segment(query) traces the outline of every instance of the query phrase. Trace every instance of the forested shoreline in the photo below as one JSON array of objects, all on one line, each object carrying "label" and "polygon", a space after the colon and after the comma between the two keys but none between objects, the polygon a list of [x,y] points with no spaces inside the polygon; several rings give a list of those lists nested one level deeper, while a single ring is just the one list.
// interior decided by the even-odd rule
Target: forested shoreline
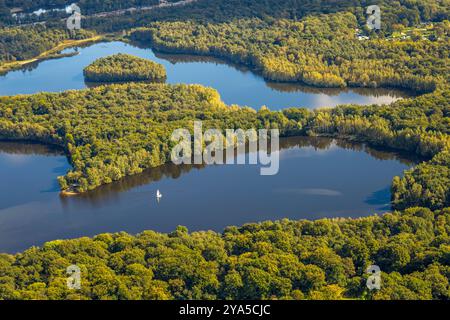
[{"label": "forested shoreline", "polygon": [[[249,66],[269,80],[300,82],[319,87],[397,87],[411,89],[423,95],[382,106],[343,105],[330,109],[291,108],[278,111],[225,105],[216,90],[196,85],[131,83],[107,85],[83,90],[0,97],[0,139],[43,142],[63,147],[73,168],[58,180],[62,191],[85,192],[168,162],[173,144],[169,137],[176,128],[191,128],[194,120],[203,120],[203,128],[236,129],[278,128],[282,136],[323,136],[340,138],[408,152],[426,159],[392,181],[392,213],[356,219],[323,219],[315,221],[289,221],[263,222],[228,228],[221,234],[210,231],[189,233],[184,226],[168,234],[146,231],[134,236],[125,233],[103,234],[90,238],[52,241],[16,254],[0,254],[0,299],[347,299],[450,299],[450,163],[449,16],[446,1],[423,0],[418,2],[381,0],[385,18],[382,31],[376,34],[364,29],[359,32],[372,36],[370,40],[359,41],[355,32],[365,24],[364,1],[354,0],[337,1],[209,0],[172,11],[157,10],[151,15],[144,13],[85,21],[87,30],[75,36],[65,31],[55,22],[28,28],[0,28],[0,64],[30,59],[69,39],[87,37],[92,34],[133,28],[128,39],[144,42],[159,50],[216,56]],[[366,290],[367,265],[378,264],[382,270],[383,285],[380,291]],[[66,284],[66,267],[72,264],[80,266],[83,278],[81,291],[70,291]],[[121,8],[121,2],[114,0],[105,4],[84,0],[83,5],[91,11]],[[0,18],[13,6],[25,6],[22,0],[0,0]],[[431,35],[421,34],[415,26],[424,22],[433,22]],[[412,27],[412,39],[396,39],[393,34]],[[29,6],[29,11],[48,2],[43,0]],[[54,6],[68,3],[61,0],[54,2]]]},{"label": "forested shoreline", "polygon": [[[155,299],[159,300],[178,299],[311,299],[319,300],[342,299],[449,299],[450,253],[450,209],[434,211],[426,208],[411,208],[404,211],[357,219],[323,219],[315,221],[292,221],[286,220],[245,225],[241,227],[229,227],[221,234],[210,231],[188,233],[184,226],[169,234],[146,231],[134,236],[124,233],[98,235],[92,238],[51,241],[39,248],[34,247],[16,255],[0,254],[0,299],[41,299],[64,300],[92,299],[125,300]],[[383,269],[381,290],[369,291],[366,286],[366,267],[375,263]],[[66,283],[66,267],[76,263],[81,269],[81,289],[76,291],[68,289]]]},{"label": "forested shoreline", "polygon": [[[198,23],[194,21],[156,22],[147,27],[134,30],[130,35],[133,40],[145,43],[162,52],[194,54],[218,57],[240,64],[245,64],[268,80],[283,82],[300,82],[308,85],[320,87],[393,87],[411,90],[420,93],[433,92],[441,81],[448,81],[447,53],[450,49],[448,34],[438,41],[406,41],[379,39],[361,41],[356,38],[355,31],[359,26],[356,17],[350,13],[333,14],[308,17],[301,21],[283,20],[266,21],[254,18],[223,23]],[[450,26],[445,23],[441,28],[450,30]]]}]

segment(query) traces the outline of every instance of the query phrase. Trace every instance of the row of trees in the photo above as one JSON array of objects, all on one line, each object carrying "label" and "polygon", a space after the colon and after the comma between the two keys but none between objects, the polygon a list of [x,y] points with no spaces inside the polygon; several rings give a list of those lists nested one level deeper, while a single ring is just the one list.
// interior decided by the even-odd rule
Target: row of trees
[{"label": "row of trees", "polygon": [[[0,254],[0,299],[246,299],[450,299],[449,279],[450,275],[450,209],[434,211],[424,208],[411,208],[405,211],[353,220],[349,219],[308,221],[292,221],[286,220],[245,225],[241,227],[228,227],[221,235],[211,231],[190,233],[184,226],[169,234],[146,231],[136,236],[123,233],[98,235],[91,239],[59,240],[46,243],[42,248],[31,248],[17,255]],[[365,270],[372,264],[380,265],[382,272],[382,290],[369,291],[365,285],[369,275]],[[68,290],[66,268],[75,263],[81,270],[81,290]]]},{"label": "row of trees", "polygon": [[114,82],[137,81],[149,81],[162,82],[166,80],[166,71],[163,65],[154,62],[149,60],[126,54],[117,54],[115,55],[98,59],[84,69],[84,75],[86,80],[90,82]]}]

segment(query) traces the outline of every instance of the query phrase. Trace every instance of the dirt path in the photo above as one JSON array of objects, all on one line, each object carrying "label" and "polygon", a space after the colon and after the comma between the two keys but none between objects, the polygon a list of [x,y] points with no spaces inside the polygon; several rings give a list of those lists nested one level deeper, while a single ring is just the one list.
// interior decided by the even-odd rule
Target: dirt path
[{"label": "dirt path", "polygon": [[40,55],[30,59],[10,62],[0,65],[0,74],[28,64],[39,61],[44,60],[50,56],[66,48],[81,45],[87,43],[95,42],[99,41],[104,37],[99,35],[94,37],[89,38],[80,40],[68,40],[64,41],[53,48],[40,54]]}]

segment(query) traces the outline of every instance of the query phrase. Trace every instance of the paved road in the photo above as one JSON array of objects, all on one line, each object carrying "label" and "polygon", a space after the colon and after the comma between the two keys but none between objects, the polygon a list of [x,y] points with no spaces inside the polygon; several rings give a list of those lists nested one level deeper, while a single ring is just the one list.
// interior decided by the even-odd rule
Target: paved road
[{"label": "paved road", "polygon": [[[86,16],[82,15],[82,18],[96,18],[94,17],[102,18],[112,16],[117,16],[122,15],[128,13],[133,13],[140,12],[149,11],[162,8],[168,8],[184,6],[196,2],[200,0],[181,0],[181,1],[169,3],[170,2],[163,2],[157,5],[152,6],[140,7],[137,8],[135,7],[124,9],[106,12],[102,12]],[[10,27],[24,27],[41,24],[45,24],[47,21],[37,22],[33,23],[17,25]],[[67,19],[62,19],[63,21]]]},{"label": "paved road", "polygon": [[149,11],[160,8],[165,8],[182,6],[190,4],[195,2],[199,0],[181,0],[183,1],[173,2],[172,3],[166,2],[161,3],[158,5],[135,8],[130,8],[119,10],[114,11],[97,13],[92,15],[91,15],[85,17],[102,17],[115,16],[122,15],[128,13],[133,13],[145,11]]}]

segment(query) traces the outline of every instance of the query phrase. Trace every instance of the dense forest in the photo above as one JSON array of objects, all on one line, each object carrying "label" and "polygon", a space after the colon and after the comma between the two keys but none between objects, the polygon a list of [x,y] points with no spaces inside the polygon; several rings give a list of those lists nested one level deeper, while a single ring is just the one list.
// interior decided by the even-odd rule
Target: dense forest
[{"label": "dense forest", "polygon": [[[358,40],[355,34],[358,25],[356,17],[351,12],[317,16],[310,16],[300,21],[284,20],[274,20],[269,22],[258,19],[236,20],[224,23],[197,23],[192,21],[174,22],[160,22],[152,24],[149,28],[138,29],[132,33],[132,39],[147,43],[161,51],[208,55],[225,58],[234,62],[248,65],[269,80],[299,82],[321,87],[344,87],[349,86],[380,87],[387,86],[404,88],[422,92],[429,92],[435,89],[440,79],[449,75],[448,56],[450,45],[448,34],[444,33],[434,41],[424,40],[397,41],[386,39]],[[450,24],[445,27],[448,33]]]},{"label": "dense forest", "polygon": [[179,21],[194,20],[198,22],[209,22],[222,23],[240,19],[257,18],[270,21],[274,19],[286,19],[299,20],[309,15],[316,15],[343,12],[351,12],[357,17],[360,27],[364,28],[367,17],[365,11],[366,7],[374,4],[379,5],[383,14],[383,21],[380,35],[386,35],[391,33],[401,26],[411,27],[423,22],[440,22],[444,20],[450,20],[450,5],[448,0],[422,0],[418,1],[400,0],[375,0],[369,2],[365,0],[263,0],[199,0],[192,4],[172,10],[161,9],[151,12],[137,13],[131,16],[124,15],[115,17],[102,18],[94,17],[89,19],[85,22],[87,27],[105,32],[118,31],[134,27],[146,26],[152,21]]},{"label": "dense forest", "polygon": [[[382,33],[392,33],[399,25],[408,26],[414,26],[421,22],[435,22],[449,20],[450,5],[448,0],[423,0],[419,1],[399,0],[376,0],[368,2],[364,0],[344,0],[340,1],[328,0],[267,0],[263,1],[257,0],[197,0],[196,2],[184,7],[165,9],[160,9],[150,12],[138,12],[132,15],[124,15],[113,17],[91,17],[85,22],[87,28],[93,28],[105,32],[118,31],[132,27],[145,26],[151,21],[166,20],[179,20],[194,19],[198,21],[227,22],[231,19],[255,17],[263,19],[268,18],[299,20],[308,15],[323,14],[341,12],[351,12],[356,15],[361,26],[365,24],[366,19],[365,8],[369,5],[375,4],[380,6],[383,13]],[[11,17],[10,10],[14,8],[20,8],[27,12],[43,8],[62,8],[74,1],[62,0],[41,0],[37,1],[15,0],[0,0],[0,24],[13,24],[18,22]],[[99,12],[135,7],[151,5],[157,2],[156,0],[138,0],[128,1],[112,0],[106,1],[84,0],[74,2],[79,5],[84,15],[89,15]],[[39,19],[50,19],[53,15],[43,15]],[[169,2],[176,2],[179,0],[169,0]],[[53,14],[59,19],[60,15]],[[33,20],[39,20],[37,16]]]},{"label": "dense forest", "polygon": [[[434,211],[424,208],[411,208],[404,211],[357,219],[325,219],[314,221],[292,221],[286,220],[245,225],[241,227],[228,227],[221,235],[211,231],[189,233],[184,226],[169,234],[146,231],[135,236],[124,233],[98,235],[91,239],[59,240],[46,243],[42,248],[31,248],[17,255],[0,254],[0,299],[255,299],[450,299],[450,213],[449,209]],[[369,291],[366,286],[366,268],[374,262],[381,267],[383,284],[380,291]],[[68,290],[66,283],[66,267],[76,263],[81,269],[81,290]]]},{"label": "dense forest", "polygon": [[114,82],[137,81],[141,81],[164,82],[166,79],[166,72],[164,66],[149,60],[126,54],[117,54],[115,55],[98,59],[84,69],[84,74],[86,81],[93,82]]},{"label": "dense forest", "polygon": [[37,25],[30,28],[0,28],[0,66],[3,63],[30,59],[39,55],[44,52],[53,48],[64,41],[83,39],[93,36],[93,32],[82,30],[76,34],[72,34],[65,29],[49,28],[41,25]]},{"label": "dense forest", "polygon": [[[356,0],[264,0],[200,0],[187,7],[104,18],[92,17],[83,20],[84,31],[72,34],[63,30],[58,20],[30,27],[0,28],[0,63],[32,58],[67,40],[88,37],[96,32],[119,31],[133,27],[129,37],[163,51],[211,55],[244,64],[271,80],[299,82],[321,87],[372,87],[389,86],[407,88],[424,95],[381,106],[345,105],[330,109],[291,108],[277,111],[225,105],[216,90],[196,85],[180,85],[136,83],[116,84],[76,91],[0,97],[0,139],[34,141],[57,145],[64,149],[73,168],[58,180],[63,191],[85,192],[168,162],[173,143],[169,137],[175,128],[192,128],[192,120],[203,120],[203,128],[279,128],[282,136],[325,136],[366,143],[373,146],[406,151],[421,158],[422,162],[392,181],[392,213],[357,219],[325,219],[314,221],[280,221],[229,227],[221,234],[213,232],[189,232],[184,226],[169,234],[147,231],[135,236],[122,233],[70,240],[57,240],[15,255],[0,254],[0,299],[403,299],[450,299],[450,174],[449,5],[448,0],[382,0],[371,2],[383,6],[383,26],[381,32],[373,33],[364,28],[366,1]],[[0,20],[7,25],[10,8],[21,7],[26,11],[63,6],[71,1],[40,1],[0,0]],[[153,1],[85,1],[78,2],[86,13],[120,9],[125,5],[147,5]],[[381,291],[371,292],[365,288],[366,267],[375,263],[383,269],[383,285]],[[72,263],[82,268],[82,289],[75,292],[67,289],[65,270]],[[394,37],[407,29],[412,34],[406,38]],[[416,26],[428,21],[426,33]],[[119,61],[120,68],[129,69],[125,61]],[[359,39],[358,34],[370,35],[370,39]]]}]

